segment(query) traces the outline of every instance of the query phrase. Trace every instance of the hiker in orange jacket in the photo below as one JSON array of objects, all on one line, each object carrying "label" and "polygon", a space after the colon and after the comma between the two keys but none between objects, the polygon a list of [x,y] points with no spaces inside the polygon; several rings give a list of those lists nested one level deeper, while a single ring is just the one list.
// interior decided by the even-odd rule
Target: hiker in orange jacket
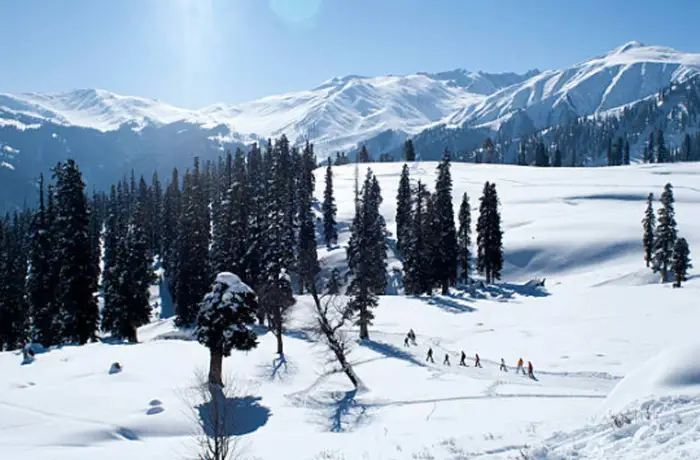
[{"label": "hiker in orange jacket", "polygon": [[517,365],[516,374],[520,373],[522,370],[523,376],[525,373],[523,366],[524,362],[522,358],[519,358],[518,362],[517,360]]}]

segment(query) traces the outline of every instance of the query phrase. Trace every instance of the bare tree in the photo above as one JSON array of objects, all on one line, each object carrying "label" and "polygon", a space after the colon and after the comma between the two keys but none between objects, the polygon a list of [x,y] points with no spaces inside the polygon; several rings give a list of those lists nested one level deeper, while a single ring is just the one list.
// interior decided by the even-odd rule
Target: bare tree
[{"label": "bare tree", "polygon": [[352,317],[352,311],[347,308],[347,303],[341,301],[337,295],[326,295],[319,297],[314,283],[311,283],[311,294],[314,301],[315,309],[315,319],[314,332],[331,352],[343,371],[356,389],[362,384],[347,358],[350,348],[351,341],[341,330]]},{"label": "bare tree", "polygon": [[210,383],[206,372],[198,369],[195,373],[195,384],[181,394],[181,398],[189,410],[188,416],[197,427],[195,436],[197,448],[196,456],[197,460],[229,460],[243,458],[238,438],[235,434],[235,424],[234,403],[235,397],[241,394],[241,390],[236,381],[227,376],[225,387]]}]

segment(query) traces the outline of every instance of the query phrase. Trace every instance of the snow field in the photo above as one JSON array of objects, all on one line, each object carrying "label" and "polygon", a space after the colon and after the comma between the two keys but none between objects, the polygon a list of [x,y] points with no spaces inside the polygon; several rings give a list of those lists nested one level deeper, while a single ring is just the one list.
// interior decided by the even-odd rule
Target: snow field
[{"label": "snow field", "polygon": [[[666,347],[696,336],[700,315],[697,279],[691,279],[681,290],[662,285],[643,267],[640,224],[648,192],[659,194],[666,181],[674,183],[680,234],[688,238],[692,251],[700,241],[700,188],[696,188],[700,165],[660,165],[594,169],[544,169],[456,164],[452,168],[455,208],[466,190],[476,210],[484,180],[496,181],[502,208],[506,262],[503,285],[431,298],[381,297],[369,342],[356,344],[350,358],[367,389],[355,393],[344,376],[325,363],[327,356],[307,331],[312,321],[310,298],[300,297],[285,339],[286,363],[276,360],[274,336],[262,333],[257,350],[235,353],[224,361],[224,373],[233,376],[241,389],[235,426],[246,457],[266,459],[408,459],[519,458],[521,448],[540,459],[607,458],[695,458],[700,452],[693,369],[683,372],[682,387],[667,384],[694,351],[675,352],[665,371],[636,383],[633,371]],[[0,457],[60,460],[146,458],[153,459],[192,458],[194,424],[185,396],[193,383],[193,373],[208,366],[208,350],[173,328],[171,319],[161,319],[139,329],[140,345],[100,343],[51,350],[24,367],[18,353],[0,352]],[[342,247],[353,212],[354,166],[334,168]],[[381,209],[391,232],[395,230],[394,209],[401,164],[373,164],[385,198]],[[647,405],[654,416],[616,430],[605,416],[610,405],[623,411],[635,400]],[[344,262],[343,248],[318,250],[324,272]],[[436,163],[412,164],[412,177],[433,186]],[[537,382],[514,373],[517,358],[533,361]],[[547,276],[546,292],[523,287],[525,280]],[[403,347],[403,337],[411,327],[417,332],[417,346]],[[469,368],[458,368],[460,350],[467,352]],[[433,347],[436,364],[424,363],[427,347]],[[122,373],[107,374],[113,361],[122,364]],[[478,352],[485,368],[474,369],[472,357]],[[317,171],[317,197],[322,195],[323,173]],[[501,356],[508,362],[509,373],[498,371]],[[154,300],[160,299],[164,314],[169,306],[154,288]],[[445,353],[450,354],[451,367],[441,365]],[[401,265],[392,253],[391,265]]]}]

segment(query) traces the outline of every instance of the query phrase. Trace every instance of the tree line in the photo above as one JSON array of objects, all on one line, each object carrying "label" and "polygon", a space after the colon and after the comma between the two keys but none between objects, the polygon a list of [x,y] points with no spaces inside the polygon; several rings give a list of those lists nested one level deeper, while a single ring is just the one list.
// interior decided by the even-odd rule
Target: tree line
[{"label": "tree line", "polygon": [[[360,337],[367,338],[378,296],[386,292],[387,229],[379,208],[383,200],[378,179],[369,168],[362,183],[356,171],[355,211],[346,252],[349,270],[343,275],[336,268],[328,273],[323,287],[318,286],[321,269],[317,254],[317,233],[328,248],[336,249],[338,237],[332,159],[328,158],[322,204],[314,201],[316,158],[311,143],[297,149],[283,136],[261,147],[255,143],[247,154],[240,149],[202,165],[197,157],[183,174],[175,167],[164,185],[155,171],[149,181],[132,173],[104,191],[88,196],[79,166],[71,159],[54,167],[49,185],[39,178],[39,207],[0,220],[0,345],[10,350],[31,341],[48,346],[97,340],[99,330],[121,340],[138,341],[137,328],[148,322],[153,314],[149,289],[156,280],[155,271],[162,268],[162,287],[167,287],[173,301],[176,325],[185,328],[196,327],[202,300],[220,272],[233,272],[258,295],[259,305],[254,310],[257,322],[267,324],[278,340],[278,353],[283,354],[283,336],[288,310],[295,304],[294,295],[318,290],[335,296],[343,290],[349,298],[344,315],[360,326]],[[411,183],[408,167],[404,165],[397,202],[397,248],[404,260],[404,286],[406,294],[431,294],[436,287],[445,292],[453,285],[470,281],[472,260],[471,222],[469,198],[464,194],[458,217],[459,229],[455,227],[449,152],[444,152],[433,194],[421,183]],[[490,281],[499,280],[503,262],[499,206],[495,184],[485,183],[476,230],[476,269]]]}]

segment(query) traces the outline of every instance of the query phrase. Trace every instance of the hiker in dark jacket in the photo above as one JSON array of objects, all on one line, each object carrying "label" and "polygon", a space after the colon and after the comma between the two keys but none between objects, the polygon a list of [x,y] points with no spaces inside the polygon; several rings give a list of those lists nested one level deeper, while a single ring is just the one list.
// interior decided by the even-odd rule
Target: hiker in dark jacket
[{"label": "hiker in dark jacket", "polygon": [[467,367],[466,360],[466,355],[463,350],[461,353],[460,361],[459,365],[462,366]]},{"label": "hiker in dark jacket", "polygon": [[427,353],[426,360],[426,362],[430,361],[428,362],[434,363],[433,356],[433,351],[430,347]]},{"label": "hiker in dark jacket", "polygon": [[445,357],[443,363],[443,365],[451,366],[450,365],[449,355],[446,352]]}]

